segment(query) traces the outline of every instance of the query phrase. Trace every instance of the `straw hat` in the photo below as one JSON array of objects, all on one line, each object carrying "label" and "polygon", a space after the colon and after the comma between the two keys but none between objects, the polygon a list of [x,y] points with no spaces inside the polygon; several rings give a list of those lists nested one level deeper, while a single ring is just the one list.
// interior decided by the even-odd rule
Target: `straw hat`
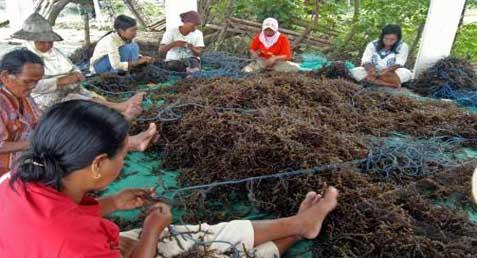
[{"label": "straw hat", "polygon": [[53,31],[52,27],[47,20],[37,13],[34,13],[28,17],[23,24],[22,29],[14,33],[11,37],[13,38],[31,41],[62,41],[63,39],[62,37]]}]

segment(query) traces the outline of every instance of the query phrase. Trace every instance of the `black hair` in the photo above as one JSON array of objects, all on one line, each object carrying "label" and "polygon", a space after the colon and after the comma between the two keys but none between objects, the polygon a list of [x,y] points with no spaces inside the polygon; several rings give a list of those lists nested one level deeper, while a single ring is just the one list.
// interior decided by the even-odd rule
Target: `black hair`
[{"label": "black hair", "polygon": [[127,120],[118,112],[100,104],[85,100],[72,100],[53,106],[42,118],[35,129],[31,138],[31,147],[20,159],[18,169],[12,172],[10,183],[12,189],[17,180],[26,183],[39,183],[53,188],[59,191],[62,189],[62,179],[73,172],[91,165],[94,160],[98,155],[107,154],[109,158],[113,158],[124,146],[129,127]]},{"label": "black hair", "polygon": [[392,34],[396,35],[398,39],[395,44],[391,47],[391,51],[393,52],[397,52],[397,49],[402,39],[402,31],[401,26],[394,24],[388,24],[383,28],[380,36],[378,41],[377,48],[378,51],[382,50],[385,46],[384,45],[384,36]]},{"label": "black hair", "polygon": [[34,64],[39,64],[44,66],[44,63],[40,57],[34,53],[30,51],[25,48],[20,48],[22,49],[17,49],[10,52],[4,55],[0,63],[0,71],[7,71],[8,74],[16,75],[21,73],[25,64],[29,63]]},{"label": "black hair", "polygon": [[120,30],[120,29],[124,31],[132,27],[137,26],[137,23],[135,19],[125,15],[121,15],[117,16],[114,22],[114,26],[113,26],[116,31]]}]

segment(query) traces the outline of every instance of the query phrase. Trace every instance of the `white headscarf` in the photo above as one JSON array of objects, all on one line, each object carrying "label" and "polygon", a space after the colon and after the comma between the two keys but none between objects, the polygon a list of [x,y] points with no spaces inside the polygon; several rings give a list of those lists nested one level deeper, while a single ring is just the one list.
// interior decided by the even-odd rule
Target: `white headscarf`
[{"label": "white headscarf", "polygon": [[[262,31],[260,34],[259,39],[267,49],[271,48],[272,46],[276,44],[280,36],[278,21],[276,19],[272,18],[268,18],[263,21],[262,27]],[[269,37],[265,35],[264,31],[269,28],[276,32],[273,36]]]}]

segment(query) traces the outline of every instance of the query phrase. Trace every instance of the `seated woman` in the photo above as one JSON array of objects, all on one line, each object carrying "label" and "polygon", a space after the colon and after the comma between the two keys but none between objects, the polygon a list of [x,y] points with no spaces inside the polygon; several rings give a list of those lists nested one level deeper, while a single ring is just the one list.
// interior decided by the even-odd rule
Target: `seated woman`
[{"label": "seated woman", "polygon": [[39,81],[32,93],[35,102],[43,112],[56,103],[76,98],[83,99],[89,99],[111,107],[123,113],[128,117],[132,117],[141,113],[141,105],[144,93],[139,93],[126,102],[118,103],[109,102],[94,93],[83,88],[80,84],[84,79],[84,77],[78,68],[58,49],[54,47],[54,42],[63,40],[59,35],[55,33],[47,20],[35,12],[25,20],[23,29],[12,35],[13,38],[26,40],[25,47],[43,59],[45,73],[43,79]]},{"label": "seated woman", "polygon": [[243,69],[244,72],[257,72],[265,70],[273,70],[283,72],[295,72],[299,71],[299,65],[289,61],[292,59],[292,52],[288,38],[279,32],[279,28],[278,21],[273,18],[268,18],[263,21],[262,32],[253,39],[250,46],[250,54],[255,61],[250,64]]},{"label": "seated woman", "polygon": [[201,67],[200,55],[205,46],[202,32],[196,28],[202,23],[198,13],[194,11],[189,11],[180,15],[183,24],[177,27],[167,31],[164,35],[160,44],[159,53],[166,53],[166,69],[177,72],[186,72],[190,73],[200,71]]},{"label": "seated woman", "polygon": [[[29,148],[30,144],[30,135],[37,124],[38,119],[40,115],[40,111],[30,94],[35,88],[37,84],[44,76],[44,65],[42,59],[29,50],[23,49],[18,49],[5,54],[0,63],[0,80],[3,86],[0,86],[0,175],[12,170],[16,167],[16,162],[20,154]],[[144,151],[152,140],[157,136],[156,124],[150,124],[149,130],[129,138],[129,150]]]},{"label": "seated woman", "polygon": [[407,82],[412,79],[412,73],[408,69],[404,68],[409,52],[407,44],[402,41],[402,36],[401,27],[398,25],[386,25],[383,29],[379,39],[368,44],[362,58],[361,65],[363,66],[352,69],[351,74],[358,81],[366,81],[377,85],[396,88],[400,88],[401,84]]},{"label": "seated woman", "polygon": [[[0,253],[2,257],[32,257],[33,252],[35,257],[130,257],[153,258],[158,250],[162,257],[171,257],[188,251],[200,239],[204,241],[212,241],[209,247],[223,254],[231,247],[230,242],[239,250],[255,250],[259,257],[277,257],[301,238],[311,239],[316,238],[320,232],[322,223],[327,215],[336,207],[338,194],[335,188],[329,187],[323,197],[311,191],[302,203],[296,215],[281,219],[262,221],[234,221],[217,225],[183,226],[172,226],[170,209],[166,204],[158,203],[149,210],[142,229],[120,234],[118,226],[103,217],[117,210],[128,210],[143,206],[147,201],[149,195],[153,195],[152,190],[136,189],[125,190],[114,196],[95,199],[88,197],[88,192],[105,188],[119,176],[128,150],[128,122],[116,111],[93,102],[82,100],[73,100],[58,104],[48,111],[40,121],[31,139],[31,150],[22,157],[21,164],[17,170],[3,177],[0,183],[0,216],[3,220],[0,224],[0,242],[2,246]],[[196,241],[181,237],[170,237],[171,233],[195,232],[190,234]]]},{"label": "seated woman", "polygon": [[114,22],[114,27],[115,31],[110,32],[98,41],[90,61],[90,69],[92,73],[102,73],[120,71],[128,71],[137,66],[151,62],[152,58],[147,56],[140,56],[140,50],[138,44],[132,40],[137,36],[137,24],[135,19],[124,15],[119,15]]}]

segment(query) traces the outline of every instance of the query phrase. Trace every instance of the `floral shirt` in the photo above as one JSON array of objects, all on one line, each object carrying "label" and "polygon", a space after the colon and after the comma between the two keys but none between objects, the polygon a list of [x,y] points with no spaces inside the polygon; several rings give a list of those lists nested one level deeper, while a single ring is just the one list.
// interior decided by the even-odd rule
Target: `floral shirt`
[{"label": "floral shirt", "polygon": [[[35,127],[40,116],[40,111],[34,101],[30,96],[23,98],[18,98],[6,88],[0,85],[0,147],[2,147],[5,142],[14,142],[27,140]],[[16,161],[22,153],[20,152],[12,152],[10,153],[0,153],[0,175],[1,175],[11,170],[14,166]]]},{"label": "floral shirt", "polygon": [[409,48],[407,44],[403,42],[397,43],[399,44],[395,51],[389,51],[384,49],[379,51],[378,52],[377,47],[378,41],[377,40],[368,44],[362,58],[362,65],[371,63],[379,70],[385,69],[395,65],[404,66],[407,60],[409,52]]}]

